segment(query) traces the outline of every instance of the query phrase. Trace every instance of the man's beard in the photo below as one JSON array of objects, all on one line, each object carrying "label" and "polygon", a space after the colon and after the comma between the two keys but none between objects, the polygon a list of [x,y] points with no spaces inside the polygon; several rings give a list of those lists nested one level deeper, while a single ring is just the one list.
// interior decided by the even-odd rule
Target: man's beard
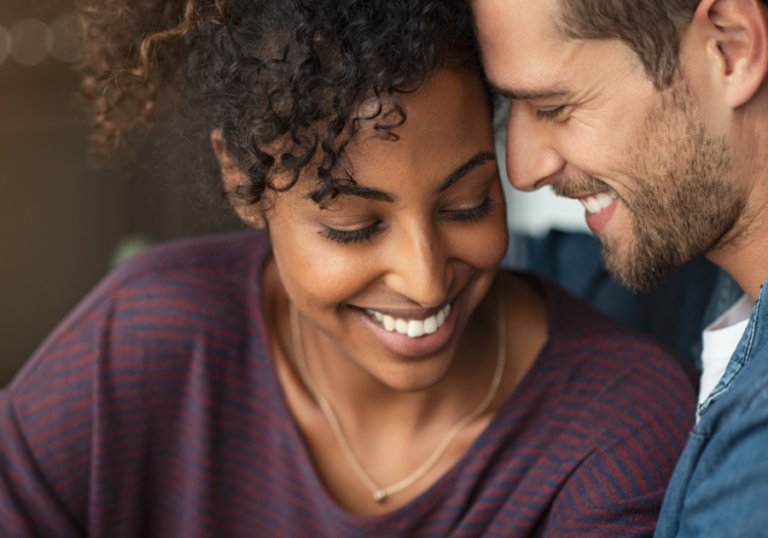
[{"label": "man's beard", "polygon": [[[621,199],[632,220],[631,237],[603,237],[603,256],[607,270],[621,283],[636,290],[647,291],[666,278],[671,271],[697,256],[714,248],[734,226],[746,205],[746,197],[725,179],[732,166],[729,148],[725,139],[711,138],[699,120],[684,82],[678,80],[678,87],[649,113],[646,123],[647,135],[639,148],[633,150],[625,173],[633,186],[632,190],[622,195]],[[619,194],[602,181],[591,176],[565,179],[552,186],[555,193],[561,196],[608,191],[612,194]]]}]

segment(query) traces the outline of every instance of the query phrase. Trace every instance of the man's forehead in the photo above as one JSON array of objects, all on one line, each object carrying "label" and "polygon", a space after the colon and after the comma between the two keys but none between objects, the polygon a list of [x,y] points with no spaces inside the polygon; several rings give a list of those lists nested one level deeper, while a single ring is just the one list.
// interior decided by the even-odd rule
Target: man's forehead
[{"label": "man's forehead", "polygon": [[560,0],[471,0],[474,14],[481,34],[495,35],[504,40],[512,39],[522,41],[539,40],[545,37],[555,40],[562,40],[565,34],[562,30],[562,20]]},{"label": "man's forehead", "polygon": [[559,9],[559,0],[474,0],[473,4],[485,70],[492,85],[507,97],[524,99],[554,97],[563,92],[574,64],[575,56],[581,44],[576,40],[566,38],[562,32]]}]

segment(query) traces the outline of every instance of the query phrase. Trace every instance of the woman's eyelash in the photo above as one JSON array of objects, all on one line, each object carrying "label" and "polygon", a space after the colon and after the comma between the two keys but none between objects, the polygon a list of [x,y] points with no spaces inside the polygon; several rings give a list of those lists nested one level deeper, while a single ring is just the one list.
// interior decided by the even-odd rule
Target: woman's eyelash
[{"label": "woman's eyelash", "polygon": [[552,121],[558,117],[563,111],[565,107],[561,106],[551,110],[536,110],[536,119],[539,121]]},{"label": "woman's eyelash", "polygon": [[449,220],[462,221],[471,221],[480,220],[491,215],[498,205],[499,203],[486,198],[483,203],[476,207],[471,209],[453,210],[444,211],[442,215]]},{"label": "woman's eyelash", "polygon": [[363,229],[351,231],[342,231],[327,227],[319,233],[329,239],[343,245],[359,243],[365,241],[370,241],[371,237],[377,232],[381,225],[381,221],[378,221],[373,224]]},{"label": "woman's eyelash", "polygon": [[[327,227],[319,233],[325,237],[342,245],[355,244],[365,241],[370,241],[372,236],[378,232],[382,224],[380,220],[363,229],[351,231],[342,231]],[[480,220],[491,215],[498,205],[498,203],[486,198],[479,206],[470,209],[454,210],[448,210],[441,213],[444,218],[455,221],[469,221]]]}]

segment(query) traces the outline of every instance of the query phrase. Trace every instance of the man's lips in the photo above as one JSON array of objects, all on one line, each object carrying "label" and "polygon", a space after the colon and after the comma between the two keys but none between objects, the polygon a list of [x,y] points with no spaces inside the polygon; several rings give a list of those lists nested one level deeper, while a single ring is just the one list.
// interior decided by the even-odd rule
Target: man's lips
[{"label": "man's lips", "polygon": [[608,224],[612,218],[616,208],[618,199],[618,195],[612,191],[596,192],[568,196],[579,201],[584,205],[586,212],[586,221],[591,230],[596,234],[602,232]]},{"label": "man's lips", "polygon": [[588,193],[575,196],[572,196],[572,198],[579,200],[588,212],[594,214],[608,208],[618,197],[618,195],[610,191],[601,191],[603,192]]}]

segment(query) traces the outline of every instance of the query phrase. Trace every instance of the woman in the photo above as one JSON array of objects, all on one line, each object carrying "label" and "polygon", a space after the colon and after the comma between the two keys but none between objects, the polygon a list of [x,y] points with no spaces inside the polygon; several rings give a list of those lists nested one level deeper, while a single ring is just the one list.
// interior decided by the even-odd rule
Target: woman
[{"label": "woman", "polygon": [[680,367],[657,346],[622,330],[539,277],[497,273],[507,242],[504,202],[493,153],[491,101],[479,69],[468,7],[457,1],[302,1],[132,2],[114,0],[85,9],[91,41],[84,92],[97,104],[97,135],[108,146],[159,110],[191,113],[217,159],[225,189],[244,223],[261,231],[187,241],[154,249],[110,275],[46,342],[0,399],[0,518],[10,536],[470,536],[651,535],[670,472],[683,445],[695,397]]}]

